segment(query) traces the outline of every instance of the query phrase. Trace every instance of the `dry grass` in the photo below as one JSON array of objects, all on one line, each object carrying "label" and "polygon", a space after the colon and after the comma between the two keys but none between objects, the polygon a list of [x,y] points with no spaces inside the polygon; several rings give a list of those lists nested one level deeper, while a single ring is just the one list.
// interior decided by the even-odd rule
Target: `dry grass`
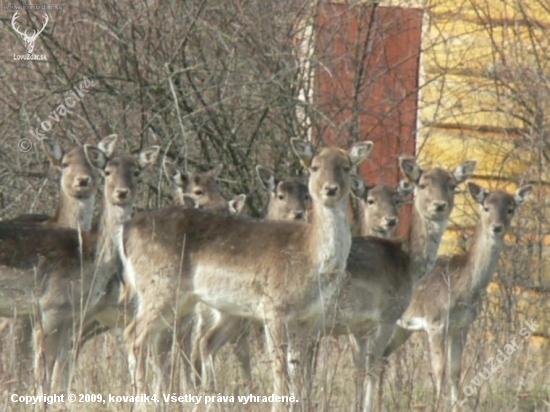
[{"label": "dry grass", "polygon": [[[518,349],[497,373],[486,381],[464,406],[464,410],[539,412],[550,410],[550,385],[547,371],[550,364],[549,346],[538,347],[531,338]],[[423,336],[418,335],[390,359],[384,386],[383,411],[435,411],[436,402],[430,375],[428,347]],[[85,347],[74,374],[72,392],[78,394],[127,395],[134,393],[129,381],[124,350],[119,331],[113,331],[96,338]],[[354,394],[354,371],[350,345],[346,337],[325,339],[320,352],[318,369],[314,384],[314,393],[311,400],[312,410],[320,411],[352,410]],[[244,382],[236,360],[229,347],[223,349],[216,360],[218,393],[235,396],[235,403],[214,403],[210,409],[202,403],[196,410],[224,410],[264,411],[267,405],[259,403],[244,405],[237,402],[237,395],[269,395],[271,391],[271,379],[270,366],[258,340],[254,338],[252,344],[253,354],[253,382]],[[0,379],[1,394],[0,401],[1,411],[22,411],[21,405],[10,402],[10,394],[36,395],[36,389],[28,377],[21,380],[16,378],[20,364],[14,357],[14,348],[8,332],[4,338],[4,349],[1,359],[4,371]],[[484,367],[483,363],[513,338],[514,334],[502,341],[486,341],[486,330],[482,322],[477,322],[470,335],[463,364],[464,385],[468,384],[474,375]],[[105,404],[75,403],[68,408],[74,411],[132,411],[132,404],[109,403]],[[191,404],[166,404],[162,402],[148,405],[148,410],[166,411],[187,409]],[[201,395],[213,394],[179,388],[165,388],[161,393],[169,393]],[[59,404],[48,407],[51,411],[66,410],[67,404]],[[152,373],[150,383],[155,386],[155,378]],[[443,410],[448,410],[448,402]],[[29,405],[25,410],[33,410]]]}]

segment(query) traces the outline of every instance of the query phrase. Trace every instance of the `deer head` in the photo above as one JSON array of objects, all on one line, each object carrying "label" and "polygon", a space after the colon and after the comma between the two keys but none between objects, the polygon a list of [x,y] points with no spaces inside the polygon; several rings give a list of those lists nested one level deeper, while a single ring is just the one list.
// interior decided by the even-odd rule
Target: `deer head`
[{"label": "deer head", "polygon": [[47,24],[49,19],[47,14],[44,15],[44,20],[42,28],[37,32],[35,29],[34,32],[31,36],[27,35],[25,29],[25,32],[21,32],[19,29],[20,26],[16,26],[16,21],[19,16],[19,12],[17,10],[12,19],[12,26],[15,31],[20,34],[24,41],[26,49],[28,54],[32,53],[34,48],[35,42],[39,34],[43,31]]}]

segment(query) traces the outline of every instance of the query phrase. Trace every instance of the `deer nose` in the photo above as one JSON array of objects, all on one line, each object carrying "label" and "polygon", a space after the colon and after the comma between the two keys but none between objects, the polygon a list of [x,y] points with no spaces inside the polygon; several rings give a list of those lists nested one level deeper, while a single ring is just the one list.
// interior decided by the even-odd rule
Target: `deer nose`
[{"label": "deer nose", "polygon": [[386,216],[385,218],[387,226],[389,227],[393,227],[396,226],[398,219],[397,217],[388,217]]},{"label": "deer nose", "polygon": [[339,191],[339,187],[340,186],[336,185],[325,184],[323,188],[326,196],[333,197],[337,195]]},{"label": "deer nose", "polygon": [[447,202],[434,202],[435,210],[438,212],[442,212],[446,210],[447,206]]},{"label": "deer nose", "polygon": [[292,213],[294,220],[302,220],[304,217],[304,212],[302,211],[292,211]]},{"label": "deer nose", "polygon": [[115,198],[118,200],[125,200],[129,197],[130,193],[130,190],[126,188],[127,189],[116,189],[114,195],[115,193]]},{"label": "deer nose", "polygon": [[76,179],[77,186],[82,187],[87,187],[91,181],[91,178],[88,176],[77,176]]},{"label": "deer nose", "polygon": [[497,234],[503,232],[503,225],[501,224],[494,224],[493,227],[493,232]]}]

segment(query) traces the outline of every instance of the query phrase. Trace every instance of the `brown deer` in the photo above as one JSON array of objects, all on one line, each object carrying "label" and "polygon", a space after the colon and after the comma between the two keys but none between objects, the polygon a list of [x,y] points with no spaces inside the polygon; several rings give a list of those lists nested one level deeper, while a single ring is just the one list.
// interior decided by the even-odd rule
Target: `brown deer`
[{"label": "brown deer", "polygon": [[85,145],[84,150],[89,163],[101,171],[105,177],[104,208],[97,231],[83,232],[79,230],[10,224],[0,225],[0,287],[4,292],[0,305],[0,315],[10,317],[17,316],[34,316],[36,320],[34,331],[35,337],[35,372],[38,383],[47,391],[51,388],[67,389],[69,378],[67,367],[72,343],[79,330],[92,317],[112,275],[121,269],[114,243],[115,232],[122,223],[130,217],[140,172],[155,161],[160,148],[154,147],[141,153],[139,161],[129,156],[108,157],[101,149]]},{"label": "brown deer", "polygon": [[483,294],[495,271],[504,243],[504,237],[518,208],[533,189],[532,185],[521,186],[513,196],[503,191],[489,192],[473,182],[468,182],[468,189],[474,200],[480,205],[481,215],[470,248],[467,253],[439,257],[435,267],[421,279],[414,291],[410,304],[400,320],[394,337],[386,350],[385,355],[389,355],[405,342],[412,333],[418,331],[425,331],[428,337],[436,389],[436,398],[439,402],[445,369],[445,357],[448,353],[453,401],[457,401],[459,397],[459,390],[462,354],[469,328],[476,316],[481,304]]},{"label": "brown deer", "polygon": [[[179,317],[191,312],[196,302],[201,301],[230,315],[255,319],[264,323],[265,336],[273,364],[274,382],[274,394],[281,395],[286,394],[286,327],[292,327],[294,320],[314,318],[323,314],[325,301],[333,296],[342,278],[351,241],[347,212],[351,169],[367,157],[372,148],[372,142],[356,143],[348,153],[340,149],[324,148],[315,153],[313,147],[308,143],[293,139],[291,146],[311,172],[308,185],[312,201],[312,223],[258,220],[209,214],[199,210],[174,207],[141,213],[125,224],[119,240],[119,248],[125,268],[126,285],[139,297],[136,316],[125,332],[131,373],[139,392],[146,387],[143,346],[157,337],[175,315]],[[274,409],[286,408],[283,403],[276,403]]]},{"label": "brown deer", "polygon": [[169,160],[165,160],[163,165],[166,174],[174,185],[174,200],[176,205],[183,205],[185,202],[184,196],[189,197],[193,200],[196,208],[205,208],[211,210],[227,211],[228,202],[222,195],[219,187],[216,181],[224,165],[220,165],[207,172],[192,172],[188,173],[180,169]]},{"label": "brown deer", "polygon": [[[39,223],[49,227],[79,228],[85,231],[90,230],[92,223],[95,200],[99,178],[97,173],[87,160],[83,147],[78,146],[65,153],[57,141],[49,138],[44,138],[41,143],[53,166],[61,172],[60,189],[56,210],[53,216],[26,214],[17,217],[10,222],[25,223]],[[110,135],[101,140],[98,147],[108,153],[113,150],[117,139],[117,135]]]},{"label": "brown deer", "polygon": [[[356,369],[356,408],[371,411],[373,407],[373,397],[381,367],[383,351],[391,337],[397,321],[408,305],[414,284],[433,266],[441,239],[454,205],[454,197],[456,186],[465,180],[473,173],[476,162],[466,162],[457,167],[452,173],[440,168],[422,170],[413,159],[400,158],[400,167],[405,175],[415,186],[414,206],[408,235],[403,242],[372,237],[354,237],[347,263],[348,276],[342,285],[335,309],[321,328],[323,334],[335,336],[353,334],[354,361]],[[304,369],[306,375],[293,377],[309,383],[312,366],[310,353],[308,357],[298,356],[295,360],[308,359]],[[364,380],[368,372],[368,381],[365,395]]]},{"label": "brown deer", "polygon": [[[213,362],[216,354],[226,343],[235,343],[235,352],[247,381],[251,381],[250,351],[248,334],[251,323],[246,319],[235,317],[211,308],[204,304],[198,302],[196,309],[198,320],[196,327],[192,356],[195,372],[202,377],[203,386],[212,386],[215,380],[214,366]],[[293,178],[277,181],[274,171],[258,164],[256,171],[263,188],[269,192],[269,198],[266,219],[271,220],[305,220],[311,205],[311,201],[307,185],[300,178]]]},{"label": "brown deer", "polygon": [[414,186],[405,181],[400,182],[397,189],[385,183],[379,183],[373,186],[367,186],[363,180],[358,177],[352,188],[352,194],[360,200],[361,204],[359,222],[359,236],[363,237],[370,236],[389,239],[395,237],[395,231],[399,221],[398,214],[399,208],[414,189]]},{"label": "brown deer", "polygon": [[[55,212],[53,216],[38,214],[25,214],[6,222],[26,224],[37,224],[46,227],[57,227],[79,229],[86,231],[91,229],[92,224],[95,199],[99,178],[98,174],[88,161],[83,147],[77,146],[66,153],[55,139],[44,138],[41,143],[53,166],[61,172],[59,196]],[[17,357],[22,360],[19,364],[24,370],[25,366],[25,360],[30,358],[32,327],[30,319],[19,319],[14,328],[14,334],[16,343]],[[110,156],[115,146],[117,138],[115,134],[106,137],[99,143],[98,147]],[[4,330],[11,324],[11,319],[6,319],[0,327],[0,330]]]}]

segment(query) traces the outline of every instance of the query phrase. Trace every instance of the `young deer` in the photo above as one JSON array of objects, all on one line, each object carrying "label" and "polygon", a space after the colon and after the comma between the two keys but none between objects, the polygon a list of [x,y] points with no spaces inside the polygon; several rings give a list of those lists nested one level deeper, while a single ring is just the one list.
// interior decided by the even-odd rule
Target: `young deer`
[{"label": "young deer", "polygon": [[35,316],[35,372],[38,383],[44,385],[47,392],[51,387],[67,389],[69,375],[66,368],[73,339],[77,334],[75,328],[79,330],[93,316],[97,303],[101,300],[109,280],[121,268],[113,241],[117,228],[130,217],[140,171],[154,162],[160,149],[156,147],[141,153],[139,162],[130,156],[119,156],[111,159],[99,148],[83,146],[89,163],[102,171],[105,177],[104,208],[98,230],[90,232],[82,232],[71,229],[51,228],[21,225],[0,225],[0,288],[5,291],[0,306],[0,316]]},{"label": "young deer", "polygon": [[[457,167],[452,173],[440,168],[422,170],[413,159],[400,158],[400,166],[405,176],[415,185],[415,195],[411,223],[408,234],[404,242],[371,237],[362,237],[354,238],[347,264],[348,276],[342,287],[335,312],[324,333],[335,336],[352,333],[354,341],[354,361],[356,369],[356,407],[369,411],[373,410],[374,393],[381,367],[383,351],[391,337],[397,321],[408,306],[414,285],[434,264],[441,239],[454,205],[455,186],[469,178],[475,168],[476,162],[466,162]],[[365,395],[364,380],[368,372],[368,381]]]},{"label": "young deer", "polygon": [[533,190],[532,184],[518,188],[514,196],[501,191],[489,192],[472,182],[468,182],[468,188],[472,197],[481,207],[481,216],[468,253],[438,258],[435,268],[422,278],[415,289],[409,307],[398,322],[398,328],[390,346],[386,350],[386,356],[402,345],[413,332],[424,331],[428,334],[432,365],[436,387],[436,396],[439,401],[444,375],[446,353],[449,359],[453,401],[458,399],[462,356],[464,346],[469,328],[475,318],[481,303],[482,296],[495,271],[504,242],[504,238],[517,208]]},{"label": "young deer", "polygon": [[[229,315],[211,308],[204,304],[198,303],[196,309],[199,320],[196,328],[192,356],[195,372],[202,377],[203,386],[213,385],[214,379],[214,358],[217,352],[227,343],[235,343],[235,352],[247,381],[251,381],[250,351],[248,337],[250,322],[246,319]],[[269,192],[269,199],[266,220],[305,220],[307,213],[311,206],[311,202],[307,185],[300,179],[294,178],[278,181],[274,172],[264,166],[258,165],[256,169],[258,177],[263,187]]]},{"label": "young deer", "polygon": [[186,204],[185,196],[190,197],[194,202],[196,208],[205,208],[211,210],[227,211],[228,202],[222,195],[218,186],[216,180],[224,165],[220,165],[207,172],[194,172],[188,173],[179,169],[170,160],[165,160],[163,165],[166,174],[170,179],[174,186],[174,198],[175,204],[180,205]]},{"label": "young deer", "polygon": [[267,209],[266,219],[271,220],[305,220],[307,212],[310,206],[310,198],[307,185],[300,178],[292,178],[280,181],[276,180],[275,174],[271,170],[260,165],[255,168],[260,181],[269,194],[268,211]]},{"label": "young deer", "polygon": [[397,189],[387,184],[381,183],[368,187],[362,179],[358,178],[354,183],[354,187],[352,187],[352,194],[360,200],[361,204],[361,212],[359,222],[359,236],[363,237],[370,236],[389,239],[394,237],[399,219],[398,214],[399,207],[412,192],[415,187],[402,180]]},{"label": "young deer", "polygon": [[[174,315],[179,317],[191,312],[196,302],[201,301],[230,315],[255,319],[264,323],[266,339],[273,364],[275,395],[286,395],[286,328],[296,320],[313,318],[324,314],[324,300],[332,297],[341,282],[351,241],[347,212],[351,169],[367,157],[372,148],[372,142],[356,143],[348,153],[340,149],[324,148],[315,153],[308,143],[293,139],[292,146],[304,164],[310,167],[309,189],[313,200],[312,223],[256,220],[207,214],[199,210],[174,207],[141,213],[125,224],[119,247],[124,264],[126,285],[139,297],[136,316],[125,332],[131,372],[139,391],[146,387],[143,346],[149,341],[154,340]],[[275,409],[285,408],[282,403],[274,404]]]}]

